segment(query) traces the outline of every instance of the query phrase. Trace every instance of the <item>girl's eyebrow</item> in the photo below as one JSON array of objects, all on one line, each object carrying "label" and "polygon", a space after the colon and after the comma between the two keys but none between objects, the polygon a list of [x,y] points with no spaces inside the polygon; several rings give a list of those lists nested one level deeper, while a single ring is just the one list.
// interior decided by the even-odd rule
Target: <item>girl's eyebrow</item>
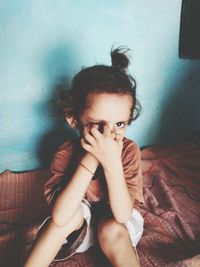
[{"label": "girl's eyebrow", "polygon": [[100,119],[88,118],[89,121],[94,122],[105,122],[105,121]]},{"label": "girl's eyebrow", "polygon": [[[96,119],[88,118],[90,124],[91,123],[97,123],[102,122],[103,123],[107,123],[107,121],[102,120],[98,119],[100,120]],[[120,120],[114,123],[120,123],[118,122],[122,123],[126,123],[124,124],[128,123],[128,120],[126,120],[122,121],[124,120],[120,121]]]},{"label": "girl's eyebrow", "polygon": [[91,124],[96,124],[100,123],[105,124],[107,122],[100,120],[89,120],[88,123]]}]

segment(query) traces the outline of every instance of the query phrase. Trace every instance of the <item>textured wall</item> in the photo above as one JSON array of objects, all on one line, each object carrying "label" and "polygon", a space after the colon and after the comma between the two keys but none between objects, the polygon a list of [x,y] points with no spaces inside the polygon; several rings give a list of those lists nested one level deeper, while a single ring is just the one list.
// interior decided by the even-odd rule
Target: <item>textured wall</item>
[{"label": "textured wall", "polygon": [[0,153],[1,171],[8,169],[15,171],[29,170],[40,167],[51,159],[53,151],[63,140],[71,134],[61,120],[57,120],[52,116],[49,104],[52,97],[59,88],[69,84],[70,79],[81,67],[101,63],[110,64],[109,52],[112,45],[127,45],[131,50],[132,63],[130,70],[136,79],[138,86],[138,97],[143,107],[142,116],[128,129],[128,136],[142,146],[158,143],[166,143],[178,142],[200,128],[200,122],[198,118],[200,114],[200,92],[199,88],[200,80],[200,62],[196,60],[191,61],[178,58],[178,49],[181,0],[168,1],[158,0],[142,0],[138,1],[128,0],[121,1],[115,0],[108,0],[95,1],[89,0],[81,1],[65,0],[53,1],[3,0],[0,4],[0,118],[1,125],[0,138]]}]

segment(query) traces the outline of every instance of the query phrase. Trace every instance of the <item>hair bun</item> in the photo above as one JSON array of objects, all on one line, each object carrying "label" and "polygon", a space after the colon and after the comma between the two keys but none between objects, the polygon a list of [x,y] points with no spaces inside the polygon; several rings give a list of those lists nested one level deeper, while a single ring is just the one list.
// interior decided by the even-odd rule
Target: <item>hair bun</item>
[{"label": "hair bun", "polygon": [[127,48],[123,47],[119,47],[115,49],[112,49],[111,52],[111,56],[112,66],[115,67],[116,67],[123,71],[127,71],[126,70],[128,67],[130,62],[128,56],[125,54],[130,50]]}]

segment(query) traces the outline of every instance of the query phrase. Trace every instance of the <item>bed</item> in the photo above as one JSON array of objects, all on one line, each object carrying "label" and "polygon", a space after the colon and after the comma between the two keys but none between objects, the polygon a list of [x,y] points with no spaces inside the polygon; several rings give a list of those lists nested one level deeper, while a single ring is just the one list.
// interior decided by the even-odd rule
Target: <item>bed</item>
[{"label": "bed", "polygon": [[[192,143],[185,144],[170,146],[153,146],[142,149],[141,153],[142,157],[142,168],[144,180],[144,189],[145,205],[142,209],[142,213],[145,221],[145,228],[143,236],[138,245],[137,249],[142,267],[200,267],[200,145]],[[48,214],[48,208],[42,192],[44,183],[48,179],[50,172],[47,168],[25,172],[17,173],[6,170],[0,176],[0,266],[5,267],[21,267],[23,261],[26,256],[37,233],[38,228],[42,221]],[[75,254],[70,258],[61,262],[54,262],[49,266],[64,267],[108,267],[110,266],[97,246],[84,253]]]}]

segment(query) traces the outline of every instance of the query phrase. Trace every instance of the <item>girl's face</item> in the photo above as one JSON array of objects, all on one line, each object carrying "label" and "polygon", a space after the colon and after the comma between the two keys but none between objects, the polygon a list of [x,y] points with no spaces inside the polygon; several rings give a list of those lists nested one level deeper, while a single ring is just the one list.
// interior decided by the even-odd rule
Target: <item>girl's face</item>
[{"label": "girl's face", "polygon": [[124,137],[128,124],[130,117],[132,105],[132,98],[128,95],[115,94],[109,93],[105,93],[99,94],[95,93],[90,96],[88,102],[88,106],[85,110],[80,118],[81,128],[81,132],[86,129],[89,131],[92,127],[97,127],[102,134],[105,126],[103,125],[107,125],[110,129],[110,131],[116,135],[120,135]]}]

